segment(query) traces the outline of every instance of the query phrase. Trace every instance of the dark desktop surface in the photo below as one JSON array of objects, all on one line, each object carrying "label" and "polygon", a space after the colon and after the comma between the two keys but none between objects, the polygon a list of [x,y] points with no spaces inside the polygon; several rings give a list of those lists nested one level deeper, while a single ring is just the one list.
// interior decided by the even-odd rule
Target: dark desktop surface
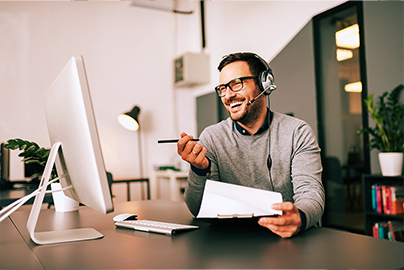
[{"label": "dark desktop surface", "polygon": [[12,222],[9,217],[0,223],[0,269],[41,269],[43,268],[41,264],[38,259],[32,251],[28,246]]},{"label": "dark desktop surface", "polygon": [[[227,226],[218,224],[214,225],[193,218],[184,203],[160,200],[134,201],[115,204],[115,212],[105,215],[101,214],[87,207],[80,207],[79,211],[67,213],[58,213],[51,209],[42,210],[37,227],[37,231],[83,227],[95,228],[105,236],[101,239],[97,240],[38,246],[30,240],[26,227],[29,211],[19,211],[12,214],[11,219],[22,236],[24,245],[30,249],[43,268],[84,269],[88,268],[107,269],[127,269],[131,268],[150,269],[203,269],[207,268],[246,269],[271,268],[323,268],[327,269],[346,268],[404,268],[404,243],[394,242],[327,228],[312,228],[290,239],[282,239],[264,228],[257,225]],[[140,219],[147,219],[179,223],[200,225],[199,229],[169,236],[115,227],[112,218],[120,213],[133,213],[138,215]],[[0,247],[3,252],[11,244],[6,240],[3,231],[14,231],[3,226],[9,226],[10,220],[5,225],[0,224]],[[14,268],[12,262],[1,259],[0,268]],[[34,265],[28,268],[38,268]]]}]

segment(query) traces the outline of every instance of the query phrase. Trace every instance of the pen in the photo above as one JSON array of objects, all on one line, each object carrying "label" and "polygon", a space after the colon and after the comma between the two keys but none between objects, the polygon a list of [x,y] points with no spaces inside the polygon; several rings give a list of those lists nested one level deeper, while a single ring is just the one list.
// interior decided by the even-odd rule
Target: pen
[{"label": "pen", "polygon": [[[171,139],[167,140],[158,140],[158,143],[176,143],[180,140],[178,139]],[[199,139],[193,139],[190,141],[199,141]]]}]

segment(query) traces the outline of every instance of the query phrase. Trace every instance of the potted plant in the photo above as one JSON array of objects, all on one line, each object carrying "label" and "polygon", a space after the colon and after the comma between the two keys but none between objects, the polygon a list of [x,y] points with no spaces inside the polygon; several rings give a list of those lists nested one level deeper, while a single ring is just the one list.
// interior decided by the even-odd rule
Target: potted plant
[{"label": "potted plant", "polygon": [[368,146],[370,150],[376,149],[380,151],[379,156],[379,161],[383,176],[394,176],[401,175],[402,171],[404,143],[404,136],[403,132],[404,124],[404,105],[399,102],[400,94],[404,87],[401,83],[390,92],[386,91],[382,95],[378,97],[378,103],[374,103],[374,94],[369,95],[364,101],[368,112],[370,116],[375,122],[375,126],[358,130],[357,134],[361,134],[364,132],[368,132],[372,137]]},{"label": "potted plant", "polygon": [[[40,147],[37,143],[24,140],[17,138],[8,140],[4,147],[4,148],[12,150],[20,150],[21,152],[18,156],[23,158],[21,161],[28,165],[31,164],[35,164],[42,168],[42,172],[47,161],[50,151],[49,149],[45,149],[44,147]],[[54,169],[52,172],[51,179],[56,178],[56,172]]]},{"label": "potted plant", "polygon": [[[42,172],[44,169],[51,149],[45,149],[44,147],[40,147],[37,143],[17,138],[8,140],[4,147],[11,150],[20,150],[21,152],[18,156],[23,158],[22,161],[26,164],[36,164],[42,167]],[[64,212],[78,210],[79,203],[76,201],[64,195],[64,193],[60,191],[61,192],[53,192],[52,194],[55,206],[56,211],[60,212]],[[55,181],[51,186],[52,190],[60,190],[61,186],[59,181]],[[51,174],[50,180],[57,177],[56,169],[53,167]]]}]

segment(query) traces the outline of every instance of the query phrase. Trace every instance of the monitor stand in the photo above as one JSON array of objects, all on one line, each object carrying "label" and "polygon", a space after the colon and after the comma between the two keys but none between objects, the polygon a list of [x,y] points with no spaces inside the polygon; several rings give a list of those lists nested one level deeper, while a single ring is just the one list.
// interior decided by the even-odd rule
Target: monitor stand
[{"label": "monitor stand", "polygon": [[61,147],[61,143],[55,143],[52,147],[47,161],[41,181],[39,187],[41,190],[36,196],[28,219],[27,226],[28,231],[33,242],[40,245],[49,244],[69,242],[78,241],[98,239],[104,236],[93,228],[81,228],[77,229],[63,230],[40,232],[35,232],[36,226],[46,191],[50,181],[49,181],[55,162],[58,152]]}]

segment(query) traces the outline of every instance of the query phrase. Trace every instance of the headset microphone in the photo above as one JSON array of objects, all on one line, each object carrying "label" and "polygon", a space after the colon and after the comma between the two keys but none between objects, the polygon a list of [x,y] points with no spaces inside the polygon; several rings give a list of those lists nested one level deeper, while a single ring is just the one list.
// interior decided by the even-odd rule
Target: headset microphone
[{"label": "headset microphone", "polygon": [[263,91],[256,97],[248,102],[246,105],[249,106],[257,99],[263,94],[267,91],[270,90],[269,94],[276,89],[276,86],[274,85],[272,85],[270,86]]}]

